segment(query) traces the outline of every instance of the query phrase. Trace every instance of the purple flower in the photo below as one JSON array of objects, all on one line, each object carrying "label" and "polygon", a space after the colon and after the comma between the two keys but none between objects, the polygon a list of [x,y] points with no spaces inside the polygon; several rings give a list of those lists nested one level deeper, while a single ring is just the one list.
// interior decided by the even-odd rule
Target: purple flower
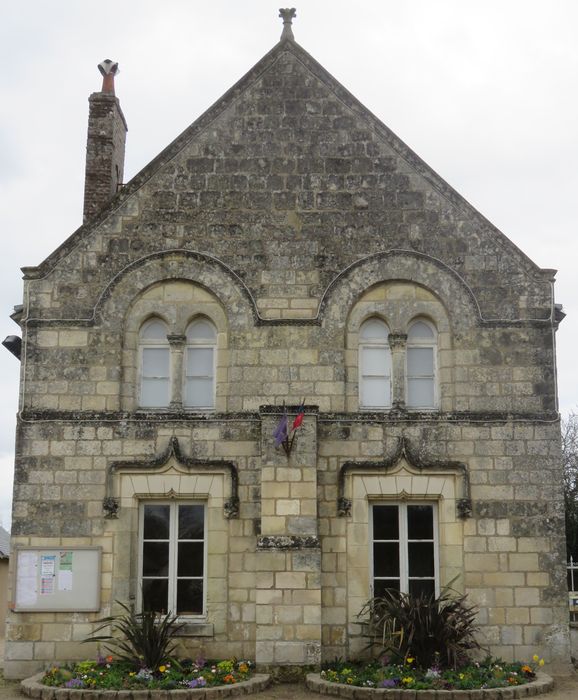
[{"label": "purple flower", "polygon": [[397,679],[393,679],[389,678],[391,679],[386,679],[382,681],[381,686],[383,688],[393,688],[397,686]]},{"label": "purple flower", "polygon": [[85,686],[84,682],[80,679],[76,678],[73,678],[65,682],[65,687],[73,689],[84,688]]},{"label": "purple flower", "polygon": [[192,689],[199,687],[203,687],[206,686],[206,681],[202,676],[200,677],[192,680],[187,683],[187,686]]}]

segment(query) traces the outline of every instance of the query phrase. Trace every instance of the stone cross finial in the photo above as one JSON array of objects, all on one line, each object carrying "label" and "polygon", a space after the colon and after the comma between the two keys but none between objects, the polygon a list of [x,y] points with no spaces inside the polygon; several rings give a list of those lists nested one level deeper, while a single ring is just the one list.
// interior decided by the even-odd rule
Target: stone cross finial
[{"label": "stone cross finial", "polygon": [[111,59],[106,59],[98,64],[98,69],[103,77],[102,90],[103,93],[109,93],[114,95],[115,92],[114,87],[114,77],[120,72],[119,70],[118,63],[110,60]]},{"label": "stone cross finial", "polygon": [[281,40],[287,39],[294,40],[293,32],[291,27],[293,18],[297,17],[296,16],[296,8],[279,8],[279,15],[283,20],[283,29],[281,37]]}]

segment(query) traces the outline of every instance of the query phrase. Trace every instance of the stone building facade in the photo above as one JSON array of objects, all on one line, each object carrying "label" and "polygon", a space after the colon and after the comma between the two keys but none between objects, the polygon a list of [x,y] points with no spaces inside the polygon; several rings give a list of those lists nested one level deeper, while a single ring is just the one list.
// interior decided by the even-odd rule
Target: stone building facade
[{"label": "stone building facade", "polygon": [[[371,594],[391,585],[410,591],[437,590],[450,582],[479,606],[480,640],[497,656],[527,658],[536,652],[563,666],[569,656],[564,560],[564,529],[554,338],[560,315],[553,301],[554,270],[540,269],[464,200],[295,42],[287,14],[282,40],[229,91],[115,195],[125,122],[110,81],[91,99],[85,211],[88,221],[37,267],[24,268],[24,304],[15,315],[23,333],[20,413],[18,417],[12,547],[101,547],[100,609],[94,612],[12,611],[7,620],[6,676],[23,676],[55,660],[86,657],[90,649],[77,644],[118,601],[178,611],[187,622],[180,641],[189,652],[254,658],[260,666],[306,664],[358,654],[364,643],[357,613]],[[289,455],[274,440],[285,406],[290,424],[302,412]]]}]

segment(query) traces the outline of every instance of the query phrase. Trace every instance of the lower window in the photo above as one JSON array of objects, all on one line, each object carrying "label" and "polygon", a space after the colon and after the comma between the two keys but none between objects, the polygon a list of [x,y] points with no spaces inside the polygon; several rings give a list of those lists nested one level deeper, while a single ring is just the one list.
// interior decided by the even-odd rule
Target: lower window
[{"label": "lower window", "polygon": [[414,595],[439,593],[437,517],[437,508],[435,504],[377,504],[372,506],[372,584],[374,596],[381,596],[386,588],[394,589]]},{"label": "lower window", "polygon": [[198,616],[204,614],[205,568],[205,505],[198,503],[168,503],[148,502],[141,505],[140,514],[140,580],[142,609],[187,616]]}]

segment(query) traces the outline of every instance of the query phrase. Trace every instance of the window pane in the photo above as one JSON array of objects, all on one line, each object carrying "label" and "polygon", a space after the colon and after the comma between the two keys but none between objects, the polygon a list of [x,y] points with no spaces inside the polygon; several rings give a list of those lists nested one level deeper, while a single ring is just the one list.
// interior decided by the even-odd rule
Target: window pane
[{"label": "window pane", "polygon": [[400,573],[399,564],[399,547],[398,543],[390,543],[376,542],[374,545],[374,576],[385,577],[398,577]]},{"label": "window pane", "polygon": [[169,542],[143,542],[143,570],[142,572],[144,576],[168,576],[169,552]]},{"label": "window pane", "polygon": [[374,540],[397,540],[399,537],[398,506],[390,505],[373,506],[373,536]]},{"label": "window pane", "polygon": [[177,581],[177,614],[182,615],[198,615],[203,613],[203,585],[202,580],[194,580],[182,579]]},{"label": "window pane", "polygon": [[151,610],[164,613],[168,612],[168,581],[165,579],[142,579],[143,609],[146,611]]},{"label": "window pane", "polygon": [[145,325],[141,331],[141,338],[149,340],[161,340],[166,341],[167,332],[166,327],[161,321],[154,320],[150,322]]},{"label": "window pane", "polygon": [[399,579],[389,579],[385,580],[375,580],[374,583],[374,593],[373,593],[375,597],[381,597],[387,589],[391,589],[400,590],[400,584]]},{"label": "window pane", "polygon": [[191,407],[214,407],[214,400],[213,379],[188,379],[185,388],[185,405]]},{"label": "window pane", "polygon": [[382,377],[390,375],[389,366],[389,349],[378,347],[372,348],[364,347],[361,348],[362,354],[361,362],[362,360],[362,376],[372,375]]},{"label": "window pane", "polygon": [[388,379],[366,378],[362,382],[362,392],[361,402],[363,407],[387,407],[391,405],[390,392],[390,383]]},{"label": "window pane", "polygon": [[409,576],[425,577],[434,576],[434,547],[433,542],[408,542]]},{"label": "window pane", "polygon": [[178,567],[177,576],[203,576],[203,571],[204,558],[203,554],[204,546],[202,542],[180,542],[178,545]]},{"label": "window pane", "polygon": [[412,596],[417,597],[422,593],[427,596],[431,596],[435,595],[435,585],[433,580],[409,580],[409,592]]},{"label": "window pane", "polygon": [[187,330],[187,340],[204,341],[216,341],[216,332],[214,327],[210,322],[203,320],[192,323]]},{"label": "window pane", "polygon": [[213,365],[213,349],[209,348],[188,348],[187,353],[187,369],[186,373],[188,377],[212,377],[214,372]]},{"label": "window pane", "polygon": [[408,523],[408,537],[410,540],[419,539],[433,539],[433,508],[429,505],[408,505],[407,509]]},{"label": "window pane", "polygon": [[408,348],[407,353],[407,362],[408,376],[433,376],[434,372],[433,355],[433,348]]},{"label": "window pane", "polygon": [[143,378],[141,385],[141,396],[140,405],[144,407],[166,407],[169,403],[169,379],[151,379]]},{"label": "window pane", "polygon": [[360,331],[360,337],[365,340],[370,339],[380,339],[385,340],[388,336],[388,329],[386,325],[383,321],[374,318],[369,320],[362,324]]},{"label": "window pane", "polygon": [[147,348],[143,348],[142,360],[142,373],[143,377],[169,377],[169,348]]},{"label": "window pane", "polygon": [[408,379],[408,406],[413,407],[425,407],[429,408],[434,406],[434,384],[433,379]]},{"label": "window pane", "polygon": [[156,505],[153,504],[144,506],[144,539],[169,539],[169,529],[170,507],[167,505]]},{"label": "window pane", "polygon": [[410,328],[408,334],[408,339],[433,339],[435,336],[433,331],[429,325],[422,321],[418,321],[413,324]]},{"label": "window pane", "polygon": [[201,505],[181,505],[179,508],[178,519],[179,517],[179,539],[202,539],[204,535],[204,507]]}]

